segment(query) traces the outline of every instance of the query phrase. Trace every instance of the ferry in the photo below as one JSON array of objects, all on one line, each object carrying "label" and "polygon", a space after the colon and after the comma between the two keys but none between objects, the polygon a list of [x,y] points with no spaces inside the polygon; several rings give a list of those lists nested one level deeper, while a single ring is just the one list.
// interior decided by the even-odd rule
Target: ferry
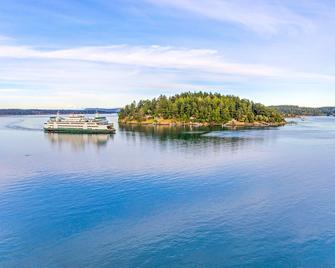
[{"label": "ferry", "polygon": [[106,117],[97,114],[92,118],[85,117],[84,115],[78,115],[74,114],[67,117],[61,117],[58,112],[57,115],[50,117],[48,121],[44,125],[44,131],[54,133],[74,133],[97,134],[115,134],[115,129],[112,123],[109,123]]}]

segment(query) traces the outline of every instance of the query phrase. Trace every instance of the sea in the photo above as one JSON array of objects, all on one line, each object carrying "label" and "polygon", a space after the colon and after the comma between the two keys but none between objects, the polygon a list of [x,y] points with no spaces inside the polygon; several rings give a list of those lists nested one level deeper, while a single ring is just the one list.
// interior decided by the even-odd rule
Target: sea
[{"label": "sea", "polygon": [[275,128],[243,129],[202,128],[198,127],[118,126],[117,115],[108,115],[108,119],[115,123],[116,135],[47,134],[42,131],[43,124],[49,117],[44,116],[0,116],[0,267],[210,267],[335,267],[335,117],[310,117],[291,119],[288,125]]}]

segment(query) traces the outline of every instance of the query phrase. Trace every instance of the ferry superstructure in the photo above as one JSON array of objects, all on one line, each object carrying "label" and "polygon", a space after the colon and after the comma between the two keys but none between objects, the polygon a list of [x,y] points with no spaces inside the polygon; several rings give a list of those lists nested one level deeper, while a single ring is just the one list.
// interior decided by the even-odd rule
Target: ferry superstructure
[{"label": "ferry superstructure", "polygon": [[66,117],[61,117],[58,112],[57,115],[50,117],[48,121],[44,125],[44,132],[63,133],[75,133],[98,134],[111,134],[116,133],[112,123],[109,123],[105,116],[101,116],[97,114],[92,118],[85,117],[84,115],[78,115],[74,114]]}]

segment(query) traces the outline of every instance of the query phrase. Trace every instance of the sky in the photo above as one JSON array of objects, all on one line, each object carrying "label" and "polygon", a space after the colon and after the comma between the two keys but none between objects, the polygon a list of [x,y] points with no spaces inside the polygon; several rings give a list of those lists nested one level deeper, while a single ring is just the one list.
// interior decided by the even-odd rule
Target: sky
[{"label": "sky", "polygon": [[238,96],[268,105],[291,104],[314,107],[335,105],[335,2],[331,0],[104,0],[0,0],[0,108],[53,108],[120,107],[134,100],[153,98],[161,94],[170,95],[186,91],[209,91]]}]

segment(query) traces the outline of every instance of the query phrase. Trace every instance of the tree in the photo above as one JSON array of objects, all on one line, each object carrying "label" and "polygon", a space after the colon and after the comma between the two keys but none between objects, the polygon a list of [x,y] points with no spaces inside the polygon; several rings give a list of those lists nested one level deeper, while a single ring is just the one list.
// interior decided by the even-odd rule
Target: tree
[{"label": "tree", "polygon": [[197,122],[220,123],[225,123],[233,119],[243,122],[252,122],[256,121],[273,122],[283,122],[283,116],[275,109],[270,108],[258,103],[254,103],[246,99],[240,99],[239,97],[227,95],[222,95],[218,93],[194,92],[196,93],[187,92],[168,97],[161,95],[157,99],[147,100],[142,100],[137,103],[133,102],[120,110],[119,115],[120,120],[124,119],[142,121],[148,118],[159,119],[157,118],[172,119],[185,122],[192,121]]}]

